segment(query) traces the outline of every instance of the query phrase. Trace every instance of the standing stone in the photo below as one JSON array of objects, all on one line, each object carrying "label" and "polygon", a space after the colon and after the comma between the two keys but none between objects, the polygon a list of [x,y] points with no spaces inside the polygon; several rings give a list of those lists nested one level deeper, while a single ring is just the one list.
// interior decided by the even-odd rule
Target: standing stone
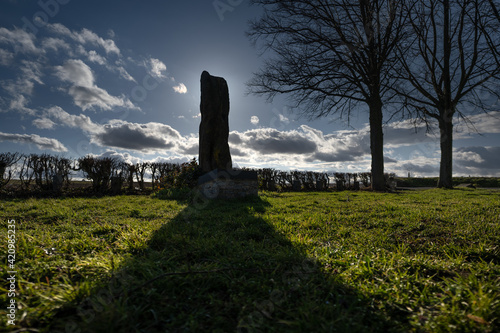
[{"label": "standing stone", "polygon": [[301,191],[301,182],[298,180],[294,180],[292,183],[292,191],[297,192]]},{"label": "standing stone", "polygon": [[360,190],[360,183],[359,181],[355,181],[353,184],[353,190],[357,191]]},{"label": "standing stone", "polygon": [[223,78],[211,76],[206,70],[201,74],[201,102],[200,106],[201,116],[201,121],[199,133],[199,161],[202,172],[206,173],[215,169],[230,170],[232,165],[228,142],[229,130],[229,123],[228,119],[229,111],[229,95],[227,82]]},{"label": "standing stone", "polygon": [[111,177],[111,190],[112,194],[116,195],[121,193],[122,188],[123,184],[123,178],[120,176],[115,176]]},{"label": "standing stone", "polygon": [[64,179],[62,175],[60,174],[56,174],[52,176],[52,183],[53,189],[55,192],[59,192],[62,190]]}]

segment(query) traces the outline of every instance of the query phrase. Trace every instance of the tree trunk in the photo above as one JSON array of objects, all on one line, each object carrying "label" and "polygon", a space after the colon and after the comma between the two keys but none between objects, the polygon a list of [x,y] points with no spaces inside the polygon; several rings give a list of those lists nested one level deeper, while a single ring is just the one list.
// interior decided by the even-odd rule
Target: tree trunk
[{"label": "tree trunk", "polygon": [[441,160],[440,165],[440,172],[438,184],[437,186],[440,188],[453,188],[452,179],[452,171],[453,149],[453,125],[452,120],[448,118],[439,121],[440,133]]},{"label": "tree trunk", "polygon": [[443,105],[439,109],[439,119],[441,156],[440,171],[439,181],[437,186],[440,188],[452,188],[452,175],[453,125],[452,120],[454,112],[453,108],[452,108],[450,68],[451,47],[450,36],[450,7],[449,0],[444,0],[443,3],[444,21],[443,32],[444,37],[443,40],[443,60],[444,58],[443,75],[442,79],[444,84],[443,95]]},{"label": "tree trunk", "polygon": [[382,122],[383,118],[382,113],[382,102],[379,100],[373,103],[370,103],[370,144],[372,160],[371,168],[372,182],[372,190],[379,191],[385,191],[384,165],[383,146],[383,131]]}]

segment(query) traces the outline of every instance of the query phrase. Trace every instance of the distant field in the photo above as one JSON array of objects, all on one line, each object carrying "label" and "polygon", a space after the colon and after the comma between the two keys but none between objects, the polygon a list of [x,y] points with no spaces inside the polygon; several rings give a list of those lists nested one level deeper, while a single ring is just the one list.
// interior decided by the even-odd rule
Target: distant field
[{"label": "distant field", "polygon": [[[500,188],[500,178],[496,177],[453,177],[453,185],[458,186],[464,184],[469,184],[479,188]],[[438,177],[414,178],[397,177],[397,186],[401,188],[410,187],[436,187],[438,181]],[[74,191],[80,191],[92,188],[92,182],[87,180],[76,179],[71,181],[69,195]],[[18,179],[12,179],[7,186],[7,192],[10,191],[19,189],[21,184]],[[147,193],[152,190],[152,182],[145,181],[145,189]],[[335,179],[330,176],[330,187],[335,187]],[[138,183],[134,182],[134,189],[138,189]],[[34,183],[32,187],[34,190]]]},{"label": "distant field", "polygon": [[[468,184],[472,185],[476,187],[491,188],[500,188],[500,178],[494,177],[453,177],[453,186],[458,186],[462,184]],[[438,181],[438,177],[418,178],[408,178],[398,177],[397,182],[399,187],[436,187]]]},{"label": "distant field", "polygon": [[[150,196],[125,196],[94,198],[16,199],[0,201],[2,252],[7,253],[7,220],[16,219],[17,325],[7,329],[6,306],[0,308],[0,331],[77,332],[333,332],[499,332],[500,326],[500,190],[457,189],[410,191],[395,194],[364,192],[297,193],[261,193],[259,198],[226,202],[188,202],[158,199]],[[1,280],[6,281],[9,276],[5,258],[1,267]],[[9,302],[4,282],[0,295],[1,304]]]},{"label": "distant field", "polygon": [[[88,180],[76,179],[72,179],[74,180],[70,180],[70,186],[73,188],[87,188],[91,189],[92,187],[92,182]],[[16,179],[12,179],[7,186],[8,188],[15,189],[19,188],[21,184],[20,180]],[[145,186],[148,190],[152,188],[152,182],[145,182]],[[139,186],[138,183],[134,182],[134,186]],[[32,187],[36,186],[33,182]]]}]

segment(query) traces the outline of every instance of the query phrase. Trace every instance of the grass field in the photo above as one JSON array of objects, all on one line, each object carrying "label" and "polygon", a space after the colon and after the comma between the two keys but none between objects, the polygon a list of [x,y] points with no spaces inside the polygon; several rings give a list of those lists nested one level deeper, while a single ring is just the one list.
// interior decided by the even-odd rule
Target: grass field
[{"label": "grass field", "polygon": [[[7,220],[16,219],[16,255],[17,303],[16,326],[7,326],[6,306],[9,302],[7,282],[2,283],[0,330],[25,332],[380,332],[500,332],[500,191],[460,189],[411,191],[398,193],[345,192],[323,193],[261,193],[259,198],[228,202],[186,202],[143,196],[49,199],[13,199],[0,202],[2,253],[7,253]],[[1,279],[6,282],[9,275],[5,254],[2,264]]]}]

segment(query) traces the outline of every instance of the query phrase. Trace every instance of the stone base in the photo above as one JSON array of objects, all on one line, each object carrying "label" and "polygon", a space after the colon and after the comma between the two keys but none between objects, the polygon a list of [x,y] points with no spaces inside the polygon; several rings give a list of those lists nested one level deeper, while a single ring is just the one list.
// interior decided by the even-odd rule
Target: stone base
[{"label": "stone base", "polygon": [[198,180],[198,189],[205,198],[212,199],[230,199],[243,198],[249,196],[258,196],[258,180],[256,171],[230,170],[220,170],[216,169],[202,176]]}]

